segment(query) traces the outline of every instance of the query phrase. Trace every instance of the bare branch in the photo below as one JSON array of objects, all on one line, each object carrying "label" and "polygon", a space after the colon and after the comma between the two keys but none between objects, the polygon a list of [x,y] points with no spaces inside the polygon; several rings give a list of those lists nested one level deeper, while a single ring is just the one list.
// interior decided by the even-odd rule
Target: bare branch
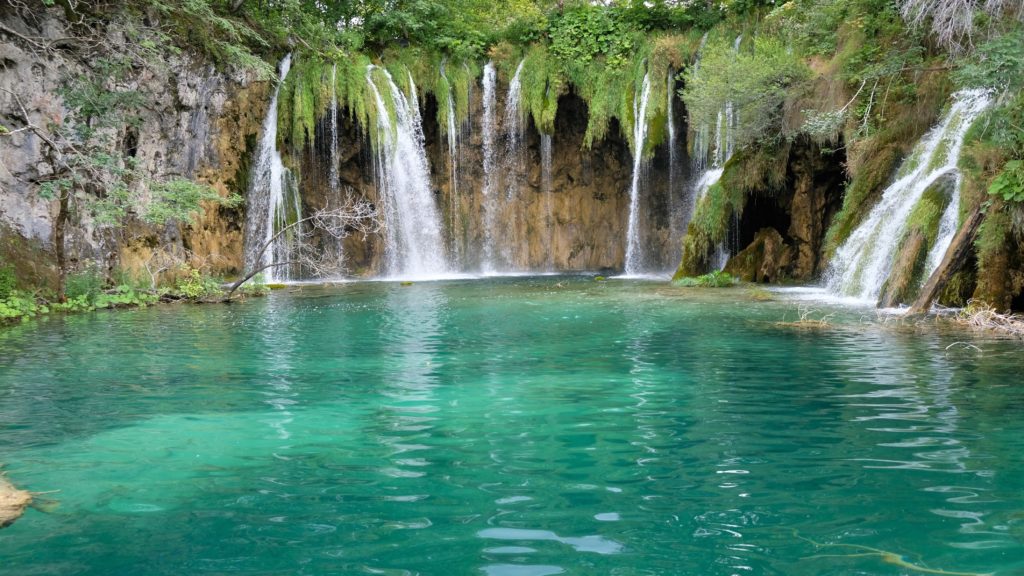
[{"label": "bare branch", "polygon": [[353,233],[360,233],[364,238],[381,230],[383,226],[382,220],[375,206],[363,198],[357,198],[349,189],[339,207],[321,209],[278,230],[272,237],[265,241],[253,255],[256,262],[262,262],[263,256],[271,247],[289,235],[293,237],[292,243],[297,253],[287,262],[278,262],[256,265],[228,288],[225,300],[230,299],[237,289],[260,273],[271,268],[298,264],[315,277],[324,277],[345,272],[342,255],[334,250],[317,247],[313,241],[317,234],[322,234],[339,242]]}]

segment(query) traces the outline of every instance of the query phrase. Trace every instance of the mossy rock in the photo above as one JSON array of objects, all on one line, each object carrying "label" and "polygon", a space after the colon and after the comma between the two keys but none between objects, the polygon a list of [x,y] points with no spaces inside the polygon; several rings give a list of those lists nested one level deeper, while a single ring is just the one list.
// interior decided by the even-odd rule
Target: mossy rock
[{"label": "mossy rock", "polygon": [[265,287],[270,290],[281,290],[287,288],[287,285],[282,283],[269,283],[271,284],[266,284]]}]

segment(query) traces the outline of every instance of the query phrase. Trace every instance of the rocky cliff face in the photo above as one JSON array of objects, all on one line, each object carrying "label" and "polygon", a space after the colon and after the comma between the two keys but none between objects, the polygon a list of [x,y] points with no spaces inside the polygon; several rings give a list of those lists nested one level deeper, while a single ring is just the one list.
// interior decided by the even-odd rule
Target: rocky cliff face
[{"label": "rocky cliff face", "polygon": [[[586,150],[583,145],[587,122],[587,104],[571,93],[560,98],[551,145],[549,173],[545,175],[541,135],[529,121],[522,135],[519,158],[513,159],[515,178],[505,178],[500,187],[495,230],[487,230],[484,216],[484,169],[481,89],[473,90],[469,121],[461,127],[456,160],[453,164],[447,139],[441,135],[435,119],[437,102],[432,96],[422,99],[425,143],[431,169],[431,182],[446,231],[450,258],[458,270],[480,271],[485,237],[490,233],[513,270],[621,270],[624,263],[633,159],[629,146],[614,120],[607,138]],[[677,179],[671,178],[667,151],[663,145],[646,165],[641,188],[642,242],[651,270],[673,269],[679,256],[677,246],[688,161],[683,153],[676,160]],[[370,141],[344,111],[339,116],[339,187],[379,203]],[[330,189],[328,176],[330,161],[328,118],[323,118],[317,129],[316,147],[304,149],[290,164],[297,165],[305,211],[326,207],[338,192]],[[357,274],[370,275],[380,272],[384,237],[351,236],[343,242],[348,268]],[[499,113],[497,133],[505,135]],[[676,183],[674,191],[669,189],[670,180]]]},{"label": "rocky cliff face", "polygon": [[[62,95],[70,81],[90,73],[90,66],[132,48],[116,24],[89,33],[104,41],[93,45],[77,37],[59,10],[41,11],[29,19],[0,7],[4,29],[0,29],[0,123],[13,133],[0,137],[0,234],[7,240],[0,243],[0,258],[17,263],[22,280],[41,281],[51,274],[53,265],[39,266],[39,261],[54,262],[54,228],[58,202],[40,196],[40,185],[53,178],[59,161],[57,152],[36,131],[25,129],[30,123],[46,134],[69,120],[69,107]],[[199,57],[184,53],[164,62],[135,67],[118,83],[117,89],[137,94],[141,102],[136,123],[109,128],[109,154],[136,162],[145,178],[185,177],[213,186],[221,195],[245,192],[247,173],[246,163],[267,104],[267,86],[244,75],[227,75]],[[135,271],[176,261],[204,267],[215,273],[230,273],[240,269],[242,210],[207,209],[192,226],[155,228],[133,220],[124,229],[112,230],[98,226],[74,199],[65,243],[71,267],[92,261],[108,268],[119,266]],[[105,192],[99,185],[89,192],[101,198]]]}]

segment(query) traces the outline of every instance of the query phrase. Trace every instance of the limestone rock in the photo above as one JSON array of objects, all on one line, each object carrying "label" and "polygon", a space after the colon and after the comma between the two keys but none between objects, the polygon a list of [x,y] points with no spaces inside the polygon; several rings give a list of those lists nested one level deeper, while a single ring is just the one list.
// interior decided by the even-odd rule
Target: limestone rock
[{"label": "limestone rock", "polygon": [[773,228],[763,228],[757,232],[753,242],[738,254],[731,258],[724,271],[738,278],[743,281],[765,283],[777,282],[784,278],[793,260],[793,250],[791,246],[787,246],[780,233]]}]

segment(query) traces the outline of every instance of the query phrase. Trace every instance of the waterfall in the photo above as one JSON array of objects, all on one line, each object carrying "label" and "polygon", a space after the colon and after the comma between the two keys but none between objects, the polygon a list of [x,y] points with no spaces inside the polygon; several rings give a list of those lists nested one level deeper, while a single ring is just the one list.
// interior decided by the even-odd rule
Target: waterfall
[{"label": "waterfall", "polygon": [[494,233],[497,221],[497,213],[498,207],[496,190],[497,180],[494,157],[496,140],[495,131],[496,85],[496,70],[492,62],[488,62],[483,69],[483,96],[482,141],[483,169],[482,209],[483,223],[483,245],[481,267],[483,272],[495,272],[495,242]]},{"label": "waterfall", "polygon": [[832,292],[867,300],[877,301],[907,227],[907,219],[915,205],[927,189],[945,175],[956,175],[953,196],[941,220],[940,231],[928,258],[925,274],[929,275],[937,266],[956,231],[956,224],[959,207],[959,192],[960,180],[957,170],[957,163],[966,133],[971,125],[990,104],[990,95],[984,90],[966,90],[954,94],[951,107],[939,124],[920,140],[900,170],[895,181],[884,190],[881,198],[868,215],[838,250],[826,274],[827,285]]},{"label": "waterfall", "polygon": [[[693,172],[697,175],[693,182],[692,205],[696,206],[712,186],[718,182],[724,172],[724,166],[733,155],[735,148],[735,130],[738,125],[738,114],[732,101],[727,101],[717,114],[713,135],[714,148],[712,153],[711,147],[712,135],[710,127],[704,123],[696,127],[694,131],[693,160]],[[712,266],[720,271],[725,265],[731,255],[727,244],[724,240],[715,250]],[[702,38],[694,69],[699,72],[700,53],[707,39],[707,33]],[[732,44],[734,53],[738,52],[743,37],[739,34]],[[710,158],[711,165],[707,166]]]},{"label": "waterfall", "polygon": [[506,157],[504,162],[506,195],[507,199],[511,199],[517,190],[518,178],[521,168],[521,142],[524,128],[520,109],[521,89],[521,73],[525,62],[525,58],[519,64],[510,82],[505,104],[504,121],[504,129],[506,136]]},{"label": "waterfall", "polygon": [[630,192],[630,203],[627,236],[627,248],[625,258],[625,275],[635,275],[643,271],[644,257],[640,244],[639,217],[639,197],[640,179],[643,168],[643,155],[648,128],[647,117],[647,110],[650,93],[650,82],[649,75],[645,74],[640,95],[634,94],[633,111],[634,116],[633,139],[634,143],[633,162],[633,169]]},{"label": "waterfall", "polygon": [[459,148],[459,132],[456,116],[454,91],[446,75],[445,62],[441,63],[440,73],[448,87],[446,115],[446,126],[449,161],[449,189],[448,220],[450,235],[450,252],[455,263],[461,262],[461,242],[462,232],[458,217],[459,207],[458,188]]},{"label": "waterfall", "polygon": [[552,172],[553,148],[552,135],[543,133],[542,132],[540,142],[541,170],[541,189],[544,199],[545,216],[547,239],[547,268],[551,271],[554,267],[554,223],[552,189]]},{"label": "waterfall", "polygon": [[501,201],[501,210],[504,214],[501,252],[504,268],[509,269],[519,269],[524,263],[518,261],[518,256],[524,252],[526,239],[519,236],[523,227],[519,224],[524,215],[520,205],[515,202],[524,169],[522,145],[524,126],[520,105],[521,95],[521,75],[525,62],[524,58],[518,65],[509,84],[506,96],[502,127],[505,143],[501,177],[505,193]]},{"label": "waterfall", "polygon": [[288,225],[301,220],[301,202],[294,177],[283,164],[277,145],[278,103],[279,93],[291,66],[290,53],[279,64],[279,80],[276,86],[262,126],[262,135],[255,158],[247,198],[247,217],[244,237],[246,269],[251,270],[266,268],[266,279],[271,282],[291,280],[291,270],[298,267],[286,263],[292,262],[297,249],[298,230],[287,232],[276,238],[277,234]]},{"label": "waterfall", "polygon": [[669,67],[666,82],[666,107],[667,144],[669,155],[668,196],[670,223],[669,253],[666,262],[670,263],[674,262],[678,263],[680,259],[681,241],[684,234],[692,211],[692,207],[685,197],[685,190],[677,192],[679,167],[677,160],[677,137],[674,114],[675,86],[675,71]]},{"label": "waterfall", "polygon": [[340,181],[338,159],[338,105],[336,89],[337,77],[337,63],[332,65],[331,84],[331,94],[329,114],[330,128],[330,158],[329,183],[332,193],[337,193],[340,186]]},{"label": "waterfall", "polygon": [[[379,200],[383,209],[386,238],[385,265],[390,276],[423,277],[445,273],[450,269],[445,256],[440,221],[433,197],[415,84],[409,75],[410,93],[408,97],[399,89],[386,69],[368,65],[366,79],[373,95],[377,115],[375,163]],[[390,117],[384,98],[374,79],[374,71],[386,82],[393,105],[394,119]]]}]

